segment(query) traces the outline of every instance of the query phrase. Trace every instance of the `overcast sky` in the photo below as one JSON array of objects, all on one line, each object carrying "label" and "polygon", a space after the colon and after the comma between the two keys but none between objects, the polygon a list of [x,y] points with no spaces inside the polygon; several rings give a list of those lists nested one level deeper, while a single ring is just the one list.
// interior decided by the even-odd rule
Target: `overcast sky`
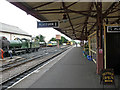
[{"label": "overcast sky", "polygon": [[[40,21],[38,20],[32,16],[30,15],[26,15],[28,14],[15,6],[11,4],[5,0],[0,0],[0,22],[3,23],[19,27],[21,29],[29,33],[30,35],[35,36],[41,34],[44,36],[45,36],[45,40],[47,41],[51,39],[51,38],[56,36],[56,34],[61,34],[59,35],[65,36],[56,30],[52,28],[37,28],[37,21]],[[67,37],[66,37],[69,41],[71,39]]]}]

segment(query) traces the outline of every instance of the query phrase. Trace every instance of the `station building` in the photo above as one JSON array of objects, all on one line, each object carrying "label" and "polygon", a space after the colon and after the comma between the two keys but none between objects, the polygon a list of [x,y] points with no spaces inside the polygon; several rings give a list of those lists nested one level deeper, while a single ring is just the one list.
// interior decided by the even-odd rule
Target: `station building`
[{"label": "station building", "polygon": [[21,38],[19,39],[24,38],[32,40],[31,39],[32,35],[30,35],[26,32],[22,30],[18,27],[6,24],[0,22],[0,36],[4,36],[9,40],[14,40],[16,38]]}]

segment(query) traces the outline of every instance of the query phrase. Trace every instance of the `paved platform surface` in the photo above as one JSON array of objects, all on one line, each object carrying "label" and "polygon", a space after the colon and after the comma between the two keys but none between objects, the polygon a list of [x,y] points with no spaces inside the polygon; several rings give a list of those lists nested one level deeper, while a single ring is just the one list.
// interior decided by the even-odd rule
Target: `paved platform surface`
[{"label": "paved platform surface", "polygon": [[[10,90],[13,90],[17,88],[28,88],[26,89],[35,88],[69,88],[93,88],[97,89],[99,88],[103,89],[103,86],[103,85],[100,85],[100,79],[99,75],[96,74],[96,64],[92,61],[88,61],[83,55],[82,50],[83,52],[82,48],[78,47],[71,47],[66,51],[54,58],[47,63],[42,67],[41,67],[33,72],[33,73],[29,75],[25,78],[19,82],[14,85]],[[115,77],[116,79],[116,86],[117,88],[120,83],[120,77]],[[107,85],[109,86],[104,86],[106,88],[115,88],[115,86],[113,85]],[[120,88],[118,89],[120,90]],[[115,89],[111,89],[113,90]]]},{"label": "paved platform surface", "polygon": [[93,61],[89,61],[83,56],[82,49],[80,47],[77,47],[73,48],[68,54],[63,57],[54,65],[43,75],[35,82],[28,88],[102,88],[102,85],[99,84],[99,75],[96,74],[96,66],[94,62]]}]

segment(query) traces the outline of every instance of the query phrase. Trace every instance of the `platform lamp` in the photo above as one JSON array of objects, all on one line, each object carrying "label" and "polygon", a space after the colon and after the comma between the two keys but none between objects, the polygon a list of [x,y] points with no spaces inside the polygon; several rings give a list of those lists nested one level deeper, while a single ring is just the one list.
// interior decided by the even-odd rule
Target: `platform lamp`
[{"label": "platform lamp", "polygon": [[63,17],[62,19],[64,23],[65,22],[67,21],[67,16],[64,12]]},{"label": "platform lamp", "polygon": [[61,35],[56,35],[57,45],[58,49],[59,47],[59,40],[61,40]]},{"label": "platform lamp", "polygon": [[108,18],[106,18],[106,24],[108,24],[109,20],[108,22]]}]

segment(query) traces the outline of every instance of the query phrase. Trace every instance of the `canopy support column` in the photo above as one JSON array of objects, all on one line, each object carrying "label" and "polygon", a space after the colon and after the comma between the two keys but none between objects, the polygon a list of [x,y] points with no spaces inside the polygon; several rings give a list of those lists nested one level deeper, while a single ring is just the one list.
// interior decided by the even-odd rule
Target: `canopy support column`
[{"label": "canopy support column", "polygon": [[102,28],[103,24],[102,20],[103,22],[102,17],[102,2],[97,2],[96,9],[97,7],[97,72],[99,75],[101,69],[102,71],[103,68],[103,55],[102,42],[102,31],[103,33]]}]

